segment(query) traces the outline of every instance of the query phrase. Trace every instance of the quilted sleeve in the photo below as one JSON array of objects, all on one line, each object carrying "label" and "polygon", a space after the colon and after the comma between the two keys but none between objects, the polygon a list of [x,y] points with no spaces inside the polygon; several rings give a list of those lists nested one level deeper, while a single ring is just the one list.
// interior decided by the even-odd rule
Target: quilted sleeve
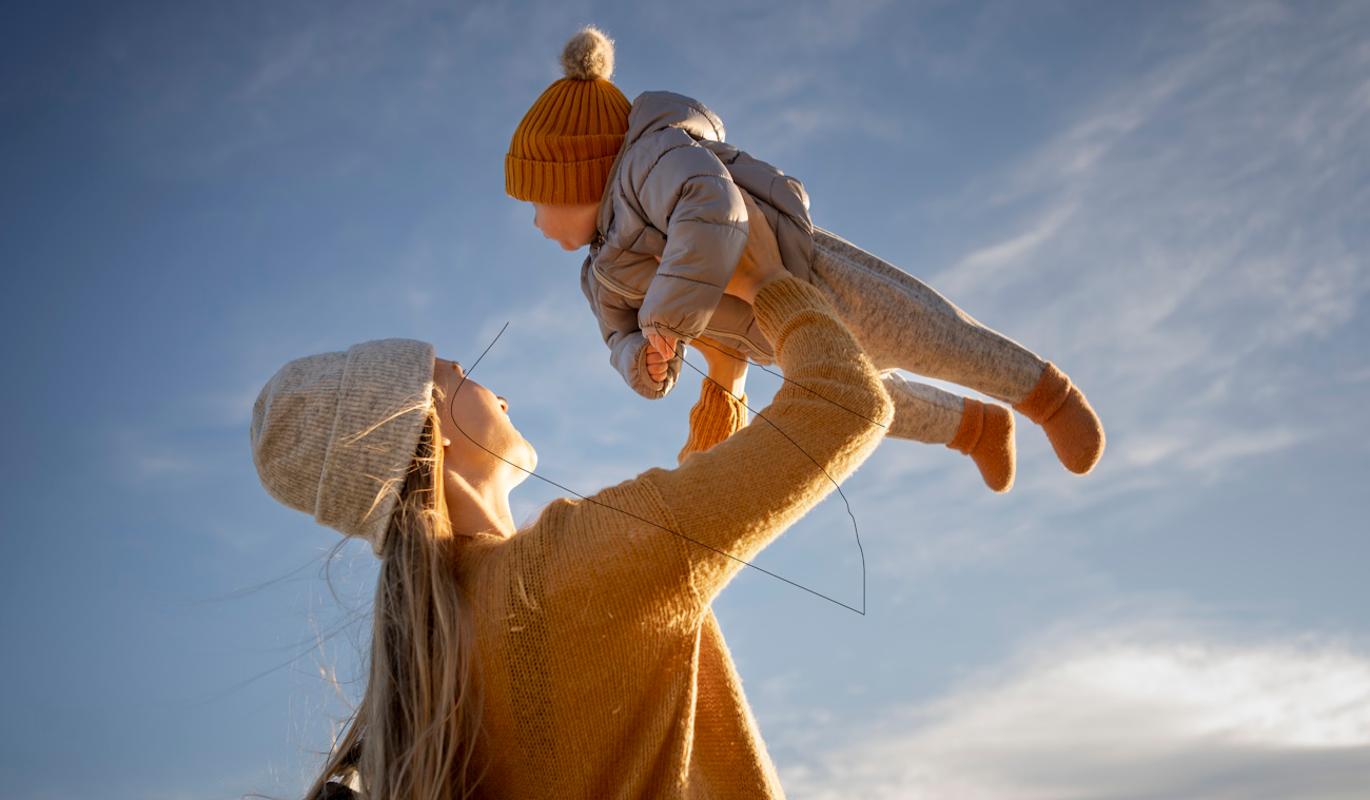
[{"label": "quilted sleeve", "polygon": [[686,134],[676,132],[685,141],[663,152],[638,183],[638,202],[653,226],[666,233],[666,242],[658,269],[639,310],[639,329],[654,330],[688,342],[702,333],[714,312],[746,246],[748,216],[741,191],[734,183],[725,167],[711,151],[694,143]]},{"label": "quilted sleeve", "polygon": [[602,338],[610,351],[610,363],[633,390],[647,399],[659,399],[670,392],[678,378],[682,360],[676,357],[669,362],[666,377],[659,383],[653,380],[647,370],[645,360],[648,348],[647,339],[638,326],[638,309],[629,303],[628,299],[599,285],[593,274],[592,259],[588,256],[582,265],[581,288],[598,322]]}]

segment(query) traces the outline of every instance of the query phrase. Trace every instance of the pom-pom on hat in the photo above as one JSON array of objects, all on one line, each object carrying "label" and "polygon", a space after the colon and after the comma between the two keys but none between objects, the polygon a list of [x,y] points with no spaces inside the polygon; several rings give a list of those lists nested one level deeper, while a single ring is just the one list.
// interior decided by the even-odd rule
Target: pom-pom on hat
[{"label": "pom-pom on hat", "polygon": [[602,197],[610,169],[626,134],[630,102],[610,80],[614,65],[613,41],[595,26],[585,26],[567,41],[560,59],[565,77],[551,84],[534,103],[515,130],[505,162],[506,192],[519,200],[549,204],[574,204],[597,203]]}]

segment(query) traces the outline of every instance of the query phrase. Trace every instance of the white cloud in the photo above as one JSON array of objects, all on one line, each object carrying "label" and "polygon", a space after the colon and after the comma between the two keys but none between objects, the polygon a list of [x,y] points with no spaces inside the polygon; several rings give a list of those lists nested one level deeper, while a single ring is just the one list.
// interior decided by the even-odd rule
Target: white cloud
[{"label": "white cloud", "polygon": [[171,482],[199,478],[223,468],[223,460],[201,450],[194,450],[159,430],[151,430],[124,425],[110,429],[106,434],[108,446],[101,451],[107,455],[106,467],[108,476],[116,481],[133,487],[163,486]]},{"label": "white cloud", "polygon": [[261,380],[261,384],[245,385],[222,389],[197,396],[192,399],[196,407],[198,418],[209,424],[230,427],[239,425],[245,432],[251,418],[252,408],[264,384],[272,374],[268,372]]},{"label": "white cloud", "polygon": [[1361,143],[1370,135],[1370,111],[1365,102],[1370,53],[1351,33],[1370,25],[1364,4],[1327,5],[1319,15],[1300,14],[1280,3],[1210,4],[1185,10],[1182,30],[1170,30],[1165,57],[1135,79],[1110,87],[1075,115],[1075,120],[1009,170],[978,176],[968,184],[954,216],[965,217],[1021,205],[1023,210],[928,281],[955,302],[1067,370],[1090,396],[1109,432],[1110,448],[1090,484],[1217,477],[1237,461],[1268,456],[1329,432],[1337,420],[1288,417],[1303,392],[1324,379],[1319,362],[1289,356],[1313,342],[1327,342],[1327,352],[1345,353],[1349,339],[1337,334],[1359,317],[1370,285],[1358,232],[1370,212],[1370,158]]},{"label": "white cloud", "polygon": [[[1026,230],[1002,241],[976,249],[964,256],[938,279],[937,286],[939,291],[954,296],[994,281],[996,285],[1002,286],[1014,280],[1014,268],[1051,238],[1069,221],[1075,210],[1074,203],[1066,203],[1050,209]],[[1020,280],[1025,276],[1020,274],[1016,278]]]},{"label": "white cloud", "polygon": [[1046,642],[1004,668],[965,683],[936,701],[888,714],[865,725],[841,731],[843,742],[802,763],[780,769],[789,794],[797,798],[1018,798],[1259,797],[1346,798],[1363,796],[1366,775],[1370,773],[1370,656],[1339,644],[1309,640],[1226,645],[1191,636],[1132,633],[1079,636],[1069,641]]},{"label": "white cloud", "polygon": [[1226,431],[1221,438],[1206,438],[1189,447],[1178,462],[1190,469],[1212,469],[1224,466],[1230,461],[1250,456],[1279,452],[1297,444],[1305,438],[1299,432],[1285,428],[1277,428],[1248,431]]},{"label": "white cloud", "polygon": [[[673,5],[647,5],[641,10],[646,28],[673,31],[670,38],[678,42],[710,41],[713,47],[684,46],[672,52],[668,71],[641,64],[626,83],[655,74],[669,75],[670,86],[652,85],[643,88],[667,88],[693,94],[721,115],[731,142],[781,167],[821,137],[832,134],[858,132],[888,148],[902,145],[914,135],[918,125],[897,107],[878,100],[869,75],[844,68],[838,63],[869,43],[887,25],[911,29],[921,10],[883,0],[803,0],[787,3],[744,3],[723,27],[707,15],[681,15]],[[922,47],[905,40],[902,56]]]}]

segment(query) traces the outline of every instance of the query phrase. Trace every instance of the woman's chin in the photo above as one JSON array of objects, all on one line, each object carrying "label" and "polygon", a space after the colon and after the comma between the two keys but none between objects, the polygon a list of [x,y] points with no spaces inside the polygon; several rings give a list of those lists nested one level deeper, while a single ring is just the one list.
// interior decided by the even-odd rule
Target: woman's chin
[{"label": "woman's chin", "polygon": [[513,466],[512,472],[517,472],[516,479],[519,483],[527,479],[536,468],[538,460],[537,454],[531,443],[522,438],[523,445],[521,454],[517,448],[509,452],[507,460],[509,464]]}]

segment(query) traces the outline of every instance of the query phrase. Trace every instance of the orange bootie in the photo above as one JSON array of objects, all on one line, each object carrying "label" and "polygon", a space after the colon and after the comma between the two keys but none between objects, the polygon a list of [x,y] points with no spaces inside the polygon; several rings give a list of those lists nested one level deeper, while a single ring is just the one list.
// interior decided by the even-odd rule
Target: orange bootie
[{"label": "orange bootie", "polygon": [[997,493],[1007,492],[1013,485],[1016,465],[1013,416],[1007,409],[996,404],[989,404],[969,398],[963,398],[963,411],[958,431],[946,446],[970,456],[977,466],[986,485]]},{"label": "orange bootie", "polygon": [[1035,387],[1023,401],[1014,405],[1015,409],[1043,428],[1060,462],[1069,470],[1078,474],[1085,474],[1091,471],[1100,458],[1105,446],[1105,435],[1101,422],[1083,394],[1056,365],[1048,363]]}]

